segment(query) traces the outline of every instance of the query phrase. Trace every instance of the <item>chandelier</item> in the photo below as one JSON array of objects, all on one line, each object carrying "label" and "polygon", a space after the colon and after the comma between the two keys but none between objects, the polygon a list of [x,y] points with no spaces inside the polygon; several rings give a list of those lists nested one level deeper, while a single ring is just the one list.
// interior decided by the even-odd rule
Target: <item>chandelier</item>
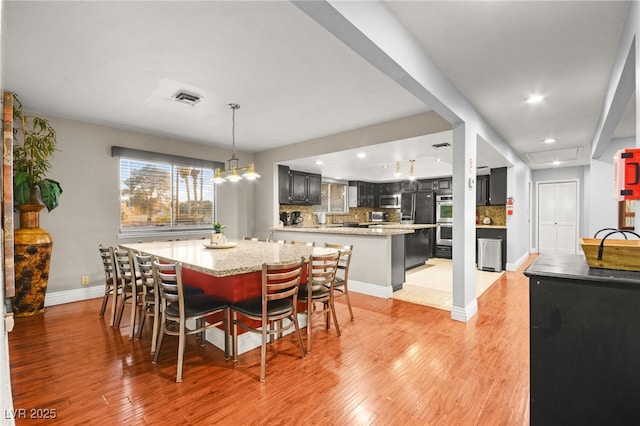
[{"label": "chandelier", "polygon": [[[240,108],[240,105],[233,103],[227,105],[232,111],[232,157],[228,161],[228,166],[226,170],[221,170],[220,168],[216,168],[214,172],[213,182],[216,184],[220,184],[226,181],[233,182],[238,182],[243,178],[251,181],[261,177],[255,170],[254,164],[252,163],[245,167],[240,167],[235,148],[235,111]],[[238,172],[240,171],[245,171],[241,176]]]}]

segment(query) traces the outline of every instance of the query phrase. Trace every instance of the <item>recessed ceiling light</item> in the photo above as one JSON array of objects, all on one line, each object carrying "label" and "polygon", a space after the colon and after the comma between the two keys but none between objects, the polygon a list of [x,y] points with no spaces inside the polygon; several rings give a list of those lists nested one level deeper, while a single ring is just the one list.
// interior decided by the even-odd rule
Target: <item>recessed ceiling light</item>
[{"label": "recessed ceiling light", "polygon": [[316,160],[315,163],[317,165],[322,165],[323,163],[323,161],[321,160]]},{"label": "recessed ceiling light", "polygon": [[544,96],[539,94],[534,94],[536,95],[532,95],[528,98],[527,98],[526,102],[530,104],[535,104],[541,102],[544,98]]},{"label": "recessed ceiling light", "polygon": [[543,140],[543,143],[548,144],[550,144],[556,142],[556,139],[554,138],[547,138]]},{"label": "recessed ceiling light", "polygon": [[359,158],[365,158],[366,156],[366,154],[364,153],[358,153],[357,156]]},{"label": "recessed ceiling light", "polygon": [[343,178],[340,176],[336,176],[333,178],[338,180]]},{"label": "recessed ceiling light", "polygon": [[555,166],[560,165],[560,161],[556,160],[551,163]]},{"label": "recessed ceiling light", "polygon": [[440,158],[435,158],[437,159],[434,161],[439,162],[442,160]]}]

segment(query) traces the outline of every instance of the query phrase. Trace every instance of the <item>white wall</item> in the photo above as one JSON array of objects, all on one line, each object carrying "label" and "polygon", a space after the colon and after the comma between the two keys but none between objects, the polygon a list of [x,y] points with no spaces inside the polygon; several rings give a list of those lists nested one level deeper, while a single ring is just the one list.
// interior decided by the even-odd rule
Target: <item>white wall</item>
[{"label": "white wall", "polygon": [[[48,117],[56,130],[59,150],[52,159],[52,169],[48,177],[60,181],[63,191],[59,206],[51,212],[42,211],[40,225],[52,235],[54,243],[47,295],[58,292],[81,289],[80,280],[82,275],[90,276],[90,286],[103,287],[104,276],[97,249],[98,245],[117,245],[131,240],[119,239],[119,159],[111,156],[110,150],[112,145],[225,162],[231,151],[174,139],[147,135],[130,131],[53,117]],[[233,239],[252,232],[254,189],[250,182],[242,182],[237,185],[225,184],[218,188],[218,220],[227,224],[226,233]],[[241,161],[252,161],[252,155],[237,153]],[[186,238],[173,234],[170,238]]]}]

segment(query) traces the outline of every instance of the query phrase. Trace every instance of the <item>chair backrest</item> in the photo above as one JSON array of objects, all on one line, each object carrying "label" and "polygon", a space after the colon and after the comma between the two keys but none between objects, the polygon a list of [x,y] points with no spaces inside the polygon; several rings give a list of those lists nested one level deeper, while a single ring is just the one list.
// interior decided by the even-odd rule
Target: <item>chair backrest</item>
[{"label": "chair backrest", "polygon": [[334,253],[319,255],[311,255],[309,262],[309,270],[313,287],[321,285],[329,287],[333,287],[339,260],[340,258],[340,250]]},{"label": "chair backrest", "polygon": [[346,281],[348,280],[348,274],[352,255],[353,251],[353,245],[341,245],[326,243],[324,243],[324,247],[337,249],[340,251],[340,255],[338,265],[338,272],[343,280]]},{"label": "chair backrest", "polygon": [[262,266],[262,296],[263,312],[266,312],[266,305],[268,301],[283,299],[292,297],[295,306],[297,295],[302,273],[302,269],[304,265],[304,256],[299,261],[283,264],[270,264],[264,263]]},{"label": "chair backrest", "polygon": [[137,252],[134,257],[138,271],[139,271],[141,280],[145,290],[145,294],[153,290],[155,291],[155,281],[153,273],[152,257],[148,255],[144,255]]},{"label": "chair backrest", "polygon": [[119,277],[123,285],[127,283],[135,284],[137,281],[137,276],[133,260],[131,251],[127,250],[118,250],[114,252],[114,257],[118,272]]},{"label": "chair backrest", "polygon": [[182,278],[182,267],[180,263],[161,263],[154,259],[153,264],[153,271],[160,295],[164,302],[163,306],[172,302],[179,302],[180,316],[184,316],[184,309],[182,301],[184,300]]},{"label": "chair backrest", "polygon": [[315,242],[304,242],[292,240],[291,239],[290,244],[295,245],[303,245],[311,247],[313,247],[315,246]]},{"label": "chair backrest", "polygon": [[101,245],[99,245],[99,251],[101,259],[103,264],[103,268],[105,273],[105,283],[116,284],[117,278],[117,267],[115,263],[114,252],[116,250],[112,247],[104,247]]}]

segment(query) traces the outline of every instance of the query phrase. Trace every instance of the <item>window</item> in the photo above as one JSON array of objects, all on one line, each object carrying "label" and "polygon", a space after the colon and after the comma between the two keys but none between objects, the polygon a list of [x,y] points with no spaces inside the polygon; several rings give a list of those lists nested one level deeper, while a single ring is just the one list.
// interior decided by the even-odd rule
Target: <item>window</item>
[{"label": "window", "polygon": [[323,181],[321,188],[321,205],[313,206],[314,212],[341,213],[347,213],[347,183],[328,181]]},{"label": "window", "polygon": [[112,155],[120,156],[120,232],[150,232],[181,231],[210,229],[215,221],[215,189],[212,181],[214,168],[218,167],[218,163],[161,154],[157,154],[123,148],[112,147]]}]

